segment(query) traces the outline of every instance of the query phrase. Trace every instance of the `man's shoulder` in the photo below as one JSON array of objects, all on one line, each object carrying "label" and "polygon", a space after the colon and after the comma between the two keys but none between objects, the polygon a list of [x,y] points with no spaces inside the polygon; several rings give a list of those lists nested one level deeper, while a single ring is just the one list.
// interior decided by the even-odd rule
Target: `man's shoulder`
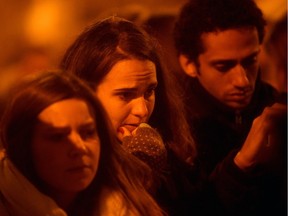
[{"label": "man's shoulder", "polygon": [[257,95],[256,96],[262,100],[266,101],[270,103],[280,102],[280,101],[285,99],[286,100],[287,93],[281,93],[275,88],[270,84],[266,82],[261,80],[258,85],[258,89],[256,92]]}]

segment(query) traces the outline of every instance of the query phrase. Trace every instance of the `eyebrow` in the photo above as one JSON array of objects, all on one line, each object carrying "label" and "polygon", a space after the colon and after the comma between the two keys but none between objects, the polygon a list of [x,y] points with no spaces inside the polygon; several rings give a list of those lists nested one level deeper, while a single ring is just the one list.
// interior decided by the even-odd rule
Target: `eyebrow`
[{"label": "eyebrow", "polygon": [[95,130],[97,128],[96,125],[97,124],[93,121],[89,122],[88,122],[84,124],[80,125],[80,129],[86,128],[95,127]]},{"label": "eyebrow", "polygon": [[[138,91],[138,87],[129,87],[131,88],[127,87],[122,88],[116,89],[113,91],[117,93],[118,92],[119,92],[132,91],[130,92],[137,91]],[[149,84],[147,89],[154,88],[156,88],[158,84],[158,82],[154,82],[150,84]]]},{"label": "eyebrow", "polygon": [[250,55],[246,57],[242,60],[242,62],[248,59],[251,59],[257,56],[260,52],[260,50],[259,50],[255,52],[254,52]]},{"label": "eyebrow", "polygon": [[[64,126],[60,127],[54,126],[50,124],[48,124],[39,120],[38,126],[42,127],[47,132],[59,131],[64,132],[68,132],[70,130],[69,127],[70,126]],[[92,120],[88,120],[88,121],[84,123],[79,126],[80,130],[82,128],[90,127],[92,126],[96,128],[96,125],[94,121]]]},{"label": "eyebrow", "polygon": [[[211,65],[222,64],[233,64],[238,61],[234,59],[215,59],[217,60],[212,60],[211,63]],[[258,50],[256,51],[251,54],[247,56],[243,59],[240,61],[242,62],[248,59],[254,58],[255,57],[259,54],[260,50]]]}]

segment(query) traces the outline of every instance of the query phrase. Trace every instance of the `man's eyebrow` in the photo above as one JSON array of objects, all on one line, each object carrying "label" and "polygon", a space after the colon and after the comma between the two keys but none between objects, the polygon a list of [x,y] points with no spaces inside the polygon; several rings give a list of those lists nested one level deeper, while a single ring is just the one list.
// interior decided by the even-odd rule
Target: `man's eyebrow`
[{"label": "man's eyebrow", "polygon": [[236,63],[238,61],[234,59],[218,59],[216,60],[212,60],[210,63],[211,65],[224,64],[232,65]]},{"label": "man's eyebrow", "polygon": [[[234,59],[215,59],[217,60],[213,60],[209,63],[212,65],[221,64],[225,64],[232,65],[236,63],[238,61]],[[241,60],[244,61],[255,57],[259,54],[260,50],[258,50],[254,52],[247,56],[243,59]]]},{"label": "man's eyebrow", "polygon": [[248,59],[254,58],[255,57],[259,54],[260,50],[256,51],[249,55],[243,59],[244,61]]}]

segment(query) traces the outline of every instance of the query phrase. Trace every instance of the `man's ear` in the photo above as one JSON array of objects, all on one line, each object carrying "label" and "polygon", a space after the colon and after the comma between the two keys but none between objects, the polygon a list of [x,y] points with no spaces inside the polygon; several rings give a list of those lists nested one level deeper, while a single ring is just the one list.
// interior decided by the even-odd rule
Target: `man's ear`
[{"label": "man's ear", "polygon": [[181,54],[179,57],[179,62],[182,68],[187,75],[193,77],[197,77],[198,73],[197,75],[197,68],[195,64],[195,63],[188,59],[186,55]]}]

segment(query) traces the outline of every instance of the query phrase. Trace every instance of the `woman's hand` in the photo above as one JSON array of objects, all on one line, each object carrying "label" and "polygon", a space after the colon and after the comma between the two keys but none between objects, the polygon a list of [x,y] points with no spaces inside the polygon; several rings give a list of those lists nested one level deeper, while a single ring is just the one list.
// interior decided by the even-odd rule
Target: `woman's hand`
[{"label": "woman's hand", "polygon": [[152,170],[160,171],[165,169],[167,161],[167,151],[162,139],[158,132],[147,124],[143,123],[131,133],[130,131],[123,127],[119,130],[123,131],[122,144],[123,148],[128,152],[134,155],[144,162],[150,166]]}]

